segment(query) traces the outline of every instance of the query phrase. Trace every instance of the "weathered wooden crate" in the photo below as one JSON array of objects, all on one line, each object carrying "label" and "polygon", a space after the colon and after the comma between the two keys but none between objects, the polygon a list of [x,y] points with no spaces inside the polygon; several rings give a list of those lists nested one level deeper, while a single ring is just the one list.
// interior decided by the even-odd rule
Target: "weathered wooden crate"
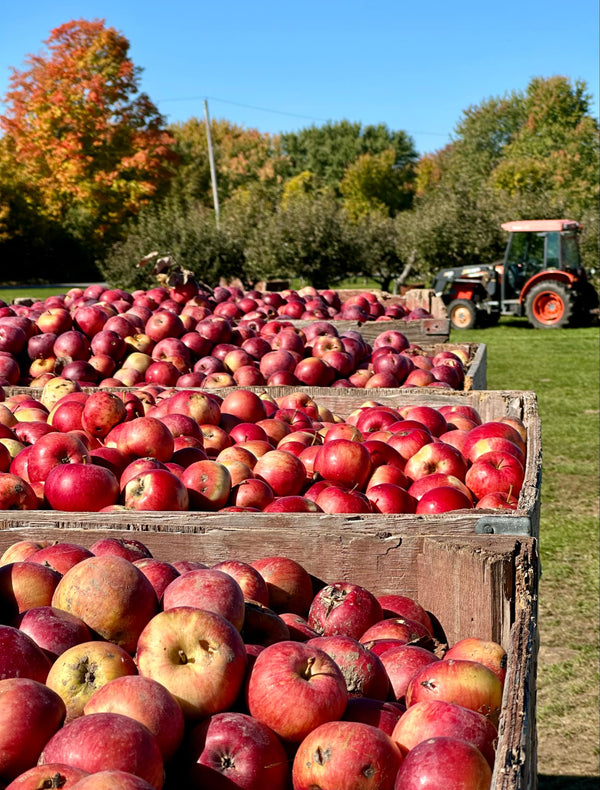
[{"label": "weathered wooden crate", "polygon": [[[371,321],[363,322],[341,319],[331,320],[339,333],[350,330],[356,330],[370,343],[382,332],[391,329],[400,331],[413,343],[443,343],[448,341],[450,336],[450,322],[444,302],[430,289],[410,289],[400,296],[377,290],[371,290],[383,304],[401,304],[409,310],[421,307],[427,310],[433,317],[408,321],[402,320]],[[336,292],[343,301],[353,295],[362,293],[367,289],[341,289]],[[301,328],[310,324],[312,320],[297,319],[290,322],[295,326]]]},{"label": "weathered wooden crate", "polygon": [[[154,556],[164,560],[197,559],[210,565],[228,557],[249,561],[276,554],[295,558],[312,574],[318,587],[319,582],[350,581],[364,586],[377,594],[402,593],[417,599],[441,625],[440,637],[451,645],[459,639],[474,635],[499,642],[507,649],[508,662],[492,790],[536,790],[537,746],[535,712],[538,638],[537,623],[537,602],[539,571],[536,539],[510,536],[433,536],[419,532],[420,521],[412,517],[412,530],[397,522],[376,530],[361,521],[330,522],[325,529],[314,517],[298,529],[293,529],[289,518],[235,522],[230,519],[206,519],[201,522],[180,518],[152,525],[134,521],[110,532],[111,536],[134,537],[144,542]],[[61,525],[16,523],[9,518],[0,532],[0,554],[12,543],[22,539],[67,540],[88,546],[109,532],[99,518]]]},{"label": "weathered wooden crate", "polygon": [[[539,536],[541,471],[542,465],[541,430],[536,397],[534,392],[472,390],[465,393],[446,390],[385,389],[365,391],[361,390],[302,387],[302,390],[336,414],[346,417],[368,399],[391,406],[422,404],[438,407],[445,404],[462,403],[476,407],[484,422],[510,415],[522,418],[528,432],[525,481],[519,496],[517,509],[513,511],[474,509],[449,512],[442,515],[374,514],[251,514],[252,524],[285,524],[290,531],[304,531],[308,526],[316,524],[324,536],[332,529],[360,525],[373,532],[403,530],[414,534],[437,535],[509,534]],[[175,530],[184,525],[203,530],[206,525],[230,524],[237,528],[249,525],[248,513],[158,512],[67,513],[55,511],[0,511],[0,530],[23,524],[60,527],[80,526],[121,528],[154,529],[163,525]],[[270,387],[269,392],[274,398],[297,391],[295,387]],[[223,396],[230,392],[231,387],[217,391]],[[263,393],[263,388],[248,388]]]}]

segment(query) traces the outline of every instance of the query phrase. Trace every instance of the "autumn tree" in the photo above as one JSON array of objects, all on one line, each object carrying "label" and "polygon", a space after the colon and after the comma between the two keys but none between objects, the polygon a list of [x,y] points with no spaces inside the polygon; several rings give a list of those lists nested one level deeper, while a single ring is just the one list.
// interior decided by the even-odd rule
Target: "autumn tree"
[{"label": "autumn tree", "polygon": [[166,131],[163,118],[147,95],[139,92],[140,69],[130,60],[128,39],[102,21],[73,20],[54,29],[45,43],[45,51],[27,58],[25,70],[13,70],[5,99],[6,111],[0,119],[8,154],[12,159],[20,184],[27,185],[30,200],[43,215],[79,237],[95,240],[98,249],[117,235],[122,222],[160,192],[171,176],[172,138]]},{"label": "autumn tree", "polygon": [[[213,148],[219,203],[224,203],[236,190],[255,182],[276,188],[281,183],[284,160],[279,149],[278,137],[236,125],[228,121],[210,119],[210,134]],[[196,201],[213,208],[213,199],[206,125],[204,120],[193,117],[184,122],[171,125],[170,130],[175,140],[175,149],[179,157],[179,164],[171,190],[173,195],[188,201]]]}]

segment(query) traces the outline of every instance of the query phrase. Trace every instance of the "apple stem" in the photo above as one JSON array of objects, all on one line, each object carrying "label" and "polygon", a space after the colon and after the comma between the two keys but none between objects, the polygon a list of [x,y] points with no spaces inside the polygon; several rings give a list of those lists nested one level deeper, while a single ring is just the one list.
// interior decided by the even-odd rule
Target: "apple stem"
[{"label": "apple stem", "polygon": [[178,652],[180,663],[181,664],[187,664],[187,656],[185,652],[181,649]]},{"label": "apple stem", "polygon": [[311,671],[315,661],[315,658],[316,657],[312,656],[307,659],[307,661],[303,674],[306,679],[309,679],[312,675],[312,671]]}]

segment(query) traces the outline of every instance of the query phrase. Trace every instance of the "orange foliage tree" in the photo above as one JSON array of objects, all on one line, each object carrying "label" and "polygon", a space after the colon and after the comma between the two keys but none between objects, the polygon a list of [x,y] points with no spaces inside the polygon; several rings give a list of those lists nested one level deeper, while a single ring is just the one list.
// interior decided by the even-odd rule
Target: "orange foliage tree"
[{"label": "orange foliage tree", "polygon": [[73,235],[107,241],[114,235],[125,218],[135,214],[171,180],[174,157],[173,139],[166,129],[164,119],[146,94],[138,92],[140,70],[128,57],[129,41],[102,20],[74,20],[55,28],[44,43],[46,48],[41,54],[28,56],[24,71],[13,69],[5,99],[6,111],[0,118],[6,150],[14,162],[17,176],[44,215],[68,228]]}]

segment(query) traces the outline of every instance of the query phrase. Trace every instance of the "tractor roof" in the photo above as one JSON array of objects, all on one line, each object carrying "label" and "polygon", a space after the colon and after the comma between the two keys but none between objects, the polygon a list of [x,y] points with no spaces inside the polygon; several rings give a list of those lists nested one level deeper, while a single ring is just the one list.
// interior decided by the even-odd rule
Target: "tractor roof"
[{"label": "tractor roof", "polygon": [[530,220],[514,221],[502,223],[501,228],[509,232],[537,232],[552,231],[575,230],[579,227],[577,222],[569,219],[551,219],[547,220]]}]

